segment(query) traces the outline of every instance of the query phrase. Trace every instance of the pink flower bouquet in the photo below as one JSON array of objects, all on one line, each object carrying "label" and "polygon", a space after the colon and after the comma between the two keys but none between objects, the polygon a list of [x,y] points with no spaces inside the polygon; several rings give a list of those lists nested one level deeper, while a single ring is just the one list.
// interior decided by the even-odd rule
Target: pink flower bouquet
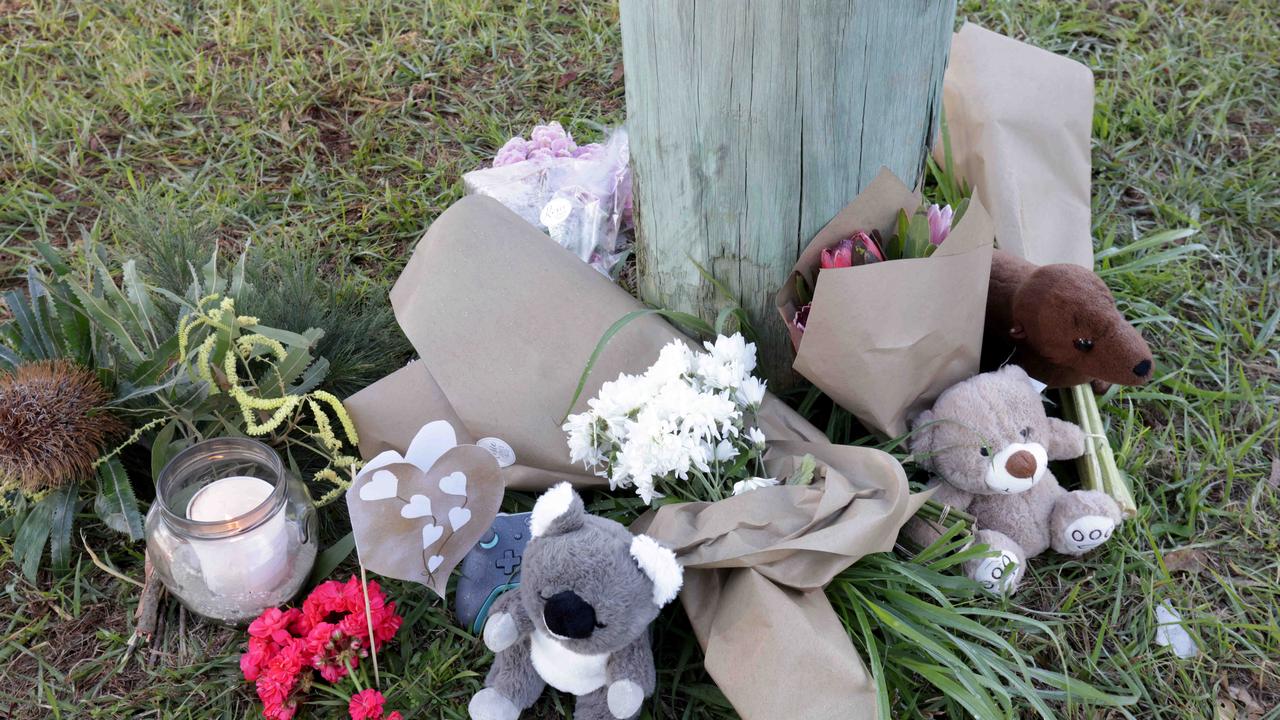
[{"label": "pink flower bouquet", "polygon": [[943,389],[977,372],[980,357],[993,236],[991,221],[977,199],[955,207],[923,206],[920,199],[885,168],[862,193],[815,236],[799,259],[787,284],[779,292],[775,301],[796,349],[795,369],[874,432],[887,438],[905,434],[907,418],[930,404]]}]

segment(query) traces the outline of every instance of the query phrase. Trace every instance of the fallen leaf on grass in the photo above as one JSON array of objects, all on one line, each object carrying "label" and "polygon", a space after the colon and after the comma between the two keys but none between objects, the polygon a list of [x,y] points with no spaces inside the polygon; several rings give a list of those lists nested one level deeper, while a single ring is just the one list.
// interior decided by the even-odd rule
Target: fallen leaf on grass
[{"label": "fallen leaf on grass", "polygon": [[577,71],[569,71],[562,74],[558,79],[556,85],[557,89],[562,89],[572,83],[578,78],[579,74]]},{"label": "fallen leaf on grass", "polygon": [[1197,574],[1205,567],[1207,558],[1202,550],[1191,548],[1179,548],[1163,555],[1163,562],[1170,573],[1185,572],[1193,574]]},{"label": "fallen leaf on grass", "polygon": [[[1230,719],[1257,720],[1268,712],[1253,697],[1248,688],[1244,688],[1237,685],[1230,684],[1226,678],[1222,678],[1220,687],[1226,688],[1226,697],[1222,697],[1221,688],[1217,697],[1217,717],[1222,720]],[[1239,713],[1243,710],[1243,715]]]},{"label": "fallen leaf on grass", "polygon": [[1248,689],[1234,685],[1227,685],[1227,693],[1230,699],[1242,706],[1249,720],[1262,717],[1265,713],[1265,709],[1253,698]]}]

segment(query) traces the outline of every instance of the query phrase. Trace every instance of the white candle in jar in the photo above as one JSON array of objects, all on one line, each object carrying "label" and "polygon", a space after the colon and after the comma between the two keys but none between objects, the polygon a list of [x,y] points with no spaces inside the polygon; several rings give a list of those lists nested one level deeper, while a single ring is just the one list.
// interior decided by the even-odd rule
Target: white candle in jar
[{"label": "white candle in jar", "polygon": [[[288,572],[288,541],[284,505],[262,524],[229,537],[191,541],[192,548],[199,559],[203,578],[210,591],[220,595],[233,596],[247,593],[268,591],[276,588]],[[186,514],[189,519],[202,522],[230,522],[255,509],[271,496],[275,486],[261,479],[247,476],[234,476],[217,480],[200,489],[189,501]]]}]

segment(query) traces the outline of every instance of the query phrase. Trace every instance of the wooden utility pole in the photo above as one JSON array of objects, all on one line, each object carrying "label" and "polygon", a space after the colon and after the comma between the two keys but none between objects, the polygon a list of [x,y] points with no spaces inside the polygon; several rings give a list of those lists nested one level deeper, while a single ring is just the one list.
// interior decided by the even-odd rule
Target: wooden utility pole
[{"label": "wooden utility pole", "polygon": [[[875,177],[883,164],[910,185],[918,180],[940,110],[940,90],[954,22],[956,0],[620,0],[630,149],[636,184],[640,286],[646,302],[715,319],[715,293],[690,260],[698,261],[735,293],[761,336],[761,363],[766,376],[785,382],[790,376],[791,349],[772,299],[810,238]],[[875,308],[866,308],[860,322],[874,322]]]}]

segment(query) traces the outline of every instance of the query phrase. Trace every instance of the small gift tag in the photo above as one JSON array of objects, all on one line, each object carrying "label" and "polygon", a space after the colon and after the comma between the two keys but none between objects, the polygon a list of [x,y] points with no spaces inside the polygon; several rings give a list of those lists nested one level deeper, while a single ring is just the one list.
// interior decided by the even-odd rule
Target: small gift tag
[{"label": "small gift tag", "polygon": [[477,441],[476,444],[490,452],[497,461],[500,467],[505,468],[515,464],[516,460],[516,456],[514,450],[508,443],[501,439],[496,437],[486,437]]}]

